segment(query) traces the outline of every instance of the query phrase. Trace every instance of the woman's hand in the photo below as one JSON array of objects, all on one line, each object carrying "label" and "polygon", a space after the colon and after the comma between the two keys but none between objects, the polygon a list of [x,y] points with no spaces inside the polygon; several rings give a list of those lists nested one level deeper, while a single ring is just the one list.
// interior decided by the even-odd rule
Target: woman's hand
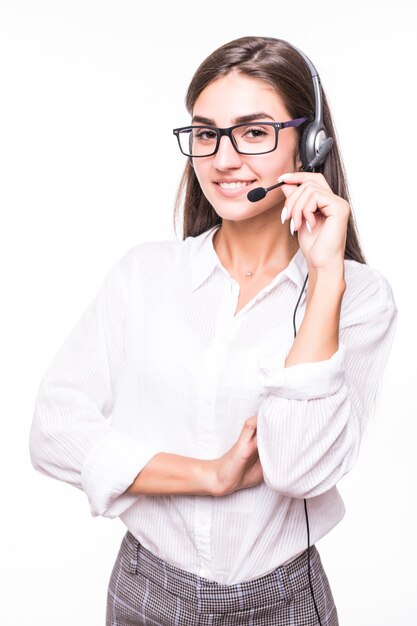
[{"label": "woman's hand", "polygon": [[215,480],[215,486],[213,489],[213,495],[222,496],[230,494],[241,489],[252,487],[263,481],[263,473],[259,458],[257,444],[257,416],[252,416],[246,420],[238,439],[231,449],[218,459],[212,461],[214,470]]},{"label": "woman's hand", "polygon": [[306,259],[309,270],[320,269],[326,269],[334,266],[335,261],[343,261],[344,257],[347,227],[350,211],[350,206],[345,200],[333,193],[323,175],[317,173],[298,172],[290,174],[285,174],[279,178],[287,183],[281,187],[287,199],[282,214],[282,222],[289,220],[291,231],[298,233],[299,244],[302,252]]}]

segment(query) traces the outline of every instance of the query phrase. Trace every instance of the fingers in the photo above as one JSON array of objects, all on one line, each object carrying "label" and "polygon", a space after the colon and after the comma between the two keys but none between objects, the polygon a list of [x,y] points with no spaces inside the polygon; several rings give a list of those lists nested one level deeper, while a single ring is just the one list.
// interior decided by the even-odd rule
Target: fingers
[{"label": "fingers", "polygon": [[286,202],[281,216],[282,224],[286,221],[290,221],[290,229],[292,234],[300,229],[304,223],[311,234],[317,222],[316,217],[319,213],[326,218],[337,213],[340,215],[349,210],[348,204],[341,198],[335,195],[330,188],[327,182],[322,174],[302,172],[296,172],[291,174],[286,174],[282,176],[277,180],[284,180],[286,184],[281,187],[286,197]]},{"label": "fingers", "polygon": [[257,416],[252,416],[245,421],[238,440],[238,444],[243,444],[243,445],[251,443],[256,442],[257,428],[256,429],[257,423]]},{"label": "fingers", "polygon": [[277,180],[279,182],[285,181],[284,182],[289,185],[300,185],[309,181],[320,181],[319,184],[324,187],[331,191],[331,190],[325,178],[322,173],[318,173],[304,172],[300,171],[298,172],[287,173],[280,176]]},{"label": "fingers", "polygon": [[318,209],[318,199],[317,194],[324,188],[330,189],[322,175],[303,172],[296,172],[282,175],[278,180],[287,182],[282,188],[286,198],[285,205],[281,215],[281,220],[283,224],[289,220],[291,233],[292,234],[300,229],[304,221],[309,232],[312,232],[316,224],[316,219],[314,214]]},{"label": "fingers", "polygon": [[246,473],[243,480],[242,484],[242,488],[246,488],[255,486],[263,481],[264,477],[263,476],[263,469],[259,459],[259,457]]},{"label": "fingers", "polygon": [[316,223],[316,219],[314,215],[318,208],[316,191],[317,191],[316,187],[311,184],[307,186],[301,186],[288,198],[286,203],[287,213],[286,219],[290,219],[290,226],[292,234],[300,229],[304,218],[309,227],[311,232]]},{"label": "fingers", "polygon": [[236,442],[233,447],[234,450],[240,458],[247,458],[251,456],[257,448],[257,416],[253,416],[245,420],[242,429]]},{"label": "fingers", "polygon": [[256,428],[257,424],[257,415],[255,415],[248,418],[247,418],[244,425],[251,429]]}]

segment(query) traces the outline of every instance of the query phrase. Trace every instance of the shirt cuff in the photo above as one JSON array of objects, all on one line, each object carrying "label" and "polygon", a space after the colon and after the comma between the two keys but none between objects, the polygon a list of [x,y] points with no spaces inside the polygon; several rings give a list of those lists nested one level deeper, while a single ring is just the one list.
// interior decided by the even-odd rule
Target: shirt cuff
[{"label": "shirt cuff", "polygon": [[[92,516],[105,515],[112,517],[116,516],[131,505],[139,495],[133,494],[126,494],[121,498],[120,497],[132,483],[141,470],[159,450],[152,449],[148,446],[141,445],[140,441],[115,429],[111,428],[107,434],[97,443],[86,458],[81,475],[81,487],[86,492],[90,505]],[[115,506],[115,498],[120,499],[119,504]]]},{"label": "shirt cuff", "polygon": [[284,366],[285,358],[280,360],[272,355],[259,360],[259,377],[261,385],[272,394],[288,399],[305,400],[322,398],[333,394],[340,390],[344,383],[344,364],[346,348],[339,344],[339,348],[331,358],[323,361],[302,363],[288,367]]}]

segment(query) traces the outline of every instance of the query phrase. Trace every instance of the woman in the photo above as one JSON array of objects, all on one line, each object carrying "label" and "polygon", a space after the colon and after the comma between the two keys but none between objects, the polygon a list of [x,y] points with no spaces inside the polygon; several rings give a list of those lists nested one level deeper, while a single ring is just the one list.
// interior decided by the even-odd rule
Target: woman
[{"label": "woman", "polygon": [[[315,543],[341,520],[345,509],[335,486],[356,460],[362,434],[375,399],[392,340],[397,309],[385,278],[365,265],[349,205],[348,192],[328,106],[311,62],[288,43],[271,38],[245,37],[220,47],[202,63],[192,80],[186,97],[192,125],[174,130],[183,153],[189,157],[178,196],[184,208],[183,241],[148,242],[132,248],[109,273],[102,288],[51,364],[39,390],[31,437],[32,460],[36,468],[85,490],[94,516],[120,517],[127,527],[108,587],[107,625],[144,624],[337,625],[337,613]],[[253,203],[247,193],[276,186],[261,198]]]}]

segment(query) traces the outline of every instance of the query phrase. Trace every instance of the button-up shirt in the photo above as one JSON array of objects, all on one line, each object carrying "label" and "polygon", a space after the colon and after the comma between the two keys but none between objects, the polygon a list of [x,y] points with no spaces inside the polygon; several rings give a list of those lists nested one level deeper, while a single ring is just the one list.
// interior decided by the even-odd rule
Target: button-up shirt
[{"label": "button-up shirt", "polygon": [[[342,301],[339,350],[328,360],[285,367],[285,360],[293,341],[293,313],[307,273],[306,263],[300,249],[282,271],[236,314],[240,286],[221,263],[212,243],[218,225],[198,236],[179,240],[140,243],[128,251],[111,269],[99,291],[56,355],[39,388],[31,434],[31,460],[38,470],[85,490],[93,516],[119,517],[134,536],[149,550],[172,565],[220,583],[233,584],[260,577],[307,549],[303,498],[307,498],[311,543],[316,542],[341,520],[345,508],[335,485],[356,461],[364,428],[374,404],[393,337],[396,309],[390,286],[381,274],[364,264],[345,260],[346,290]],[[189,495],[136,495],[124,493],[143,467],[160,451],[203,459],[217,459],[235,443],[247,417],[258,415],[257,438],[264,479],[259,485],[221,497]],[[296,322],[300,326],[306,304],[304,292],[297,311]]]}]

